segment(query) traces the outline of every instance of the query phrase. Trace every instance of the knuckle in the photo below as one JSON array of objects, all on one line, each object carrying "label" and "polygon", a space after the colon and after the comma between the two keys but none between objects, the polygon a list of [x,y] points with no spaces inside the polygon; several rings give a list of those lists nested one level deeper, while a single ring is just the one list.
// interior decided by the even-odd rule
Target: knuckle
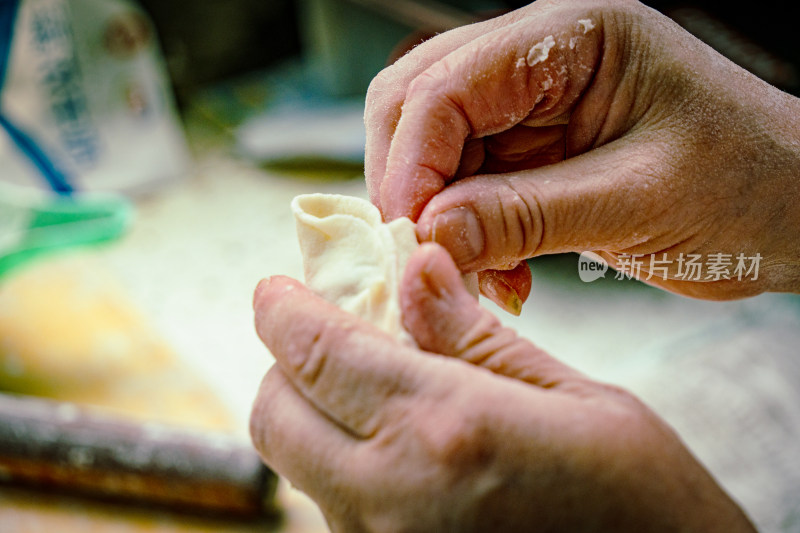
[{"label": "knuckle", "polygon": [[365,123],[372,128],[380,127],[387,118],[399,113],[405,94],[404,85],[394,71],[393,67],[387,67],[373,78],[368,87],[365,102]]},{"label": "knuckle", "polygon": [[338,321],[325,320],[312,324],[301,324],[293,336],[287,360],[292,374],[298,378],[302,384],[309,388],[315,387],[324,377],[328,363],[337,345],[341,343],[348,330],[348,326]]},{"label": "knuckle", "polygon": [[445,87],[452,74],[450,66],[446,60],[440,60],[427,68],[418,75],[409,83],[407,92],[406,99],[412,99],[418,96],[440,91]]},{"label": "knuckle", "polygon": [[507,333],[511,331],[503,328],[496,316],[487,312],[482,312],[469,323],[464,324],[465,328],[457,338],[457,342],[453,348],[455,353],[462,359],[466,360],[473,364],[480,365],[486,359],[506,345],[509,339]]},{"label": "knuckle", "polygon": [[342,356],[346,347],[358,344],[360,333],[358,319],[353,316],[337,316],[326,319],[320,319],[304,324],[295,324],[288,329],[285,335],[287,343],[284,347],[284,357],[278,360],[288,373],[289,379],[314,395],[315,389],[322,387],[328,388],[337,385],[333,382],[342,377],[333,361]]},{"label": "knuckle", "polygon": [[[469,204],[478,217],[485,245],[474,266],[485,269],[512,270],[522,261],[534,256],[538,252],[544,235],[545,215],[538,200],[536,191],[513,177],[503,178],[490,189],[484,187],[482,176],[474,180],[469,178],[450,187],[451,198],[470,198]],[[433,204],[437,210],[441,209],[439,204]],[[442,198],[442,204],[447,199]],[[452,199],[446,201],[454,203]]]},{"label": "knuckle", "polygon": [[530,190],[521,191],[514,184],[510,184],[504,189],[505,193],[500,197],[501,211],[504,217],[504,227],[508,228],[509,235],[506,236],[509,248],[515,252],[518,259],[528,258],[534,256],[543,238],[543,213],[535,192]]}]

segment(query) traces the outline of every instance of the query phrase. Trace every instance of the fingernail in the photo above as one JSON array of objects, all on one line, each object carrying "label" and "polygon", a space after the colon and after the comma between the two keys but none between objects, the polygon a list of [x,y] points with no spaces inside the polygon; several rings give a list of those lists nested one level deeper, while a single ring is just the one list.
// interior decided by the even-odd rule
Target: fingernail
[{"label": "fingernail", "polygon": [[422,278],[425,287],[427,291],[438,299],[451,296],[458,288],[456,284],[461,278],[460,273],[452,262],[448,253],[432,243],[423,243],[421,247],[428,255],[424,264],[421,270]]},{"label": "fingernail", "polygon": [[479,286],[478,274],[474,272],[461,275],[465,287],[471,296],[478,300],[480,291]]},{"label": "fingernail", "polygon": [[505,311],[515,316],[520,316],[523,303],[516,290],[503,280],[498,278],[491,278],[481,282],[480,287],[483,294],[494,302]]},{"label": "fingernail", "polygon": [[269,277],[264,279],[260,280],[254,292],[253,299],[253,307],[255,308],[262,294],[266,289],[270,282]]},{"label": "fingernail", "polygon": [[445,247],[459,266],[465,266],[480,256],[484,248],[483,227],[472,209],[467,207],[455,207],[435,216],[432,228],[431,239]]}]

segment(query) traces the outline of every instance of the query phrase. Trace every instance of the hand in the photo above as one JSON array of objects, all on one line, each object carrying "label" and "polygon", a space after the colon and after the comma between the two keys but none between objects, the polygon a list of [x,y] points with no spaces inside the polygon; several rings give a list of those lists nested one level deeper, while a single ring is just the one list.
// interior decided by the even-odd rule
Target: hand
[{"label": "hand", "polygon": [[747,519],[692,456],[669,427],[632,396],[616,388],[591,381],[504,328],[465,291],[455,264],[441,247],[428,243],[415,252],[406,269],[401,297],[406,326],[422,349],[406,348],[372,326],[320,299],[298,282],[279,276],[259,285],[255,298],[257,332],[278,361],[265,378],[253,409],[250,433],[265,462],[317,502],[334,532],[609,531],[754,531]]},{"label": "hand", "polygon": [[[504,296],[517,287],[526,293],[531,280],[509,279],[501,272],[532,256],[571,251],[594,250],[620,268],[626,254],[643,254],[642,279],[666,289],[702,299],[730,299],[770,291],[800,291],[800,100],[779,91],[720,56],[665,17],[637,2],[588,0],[561,2],[543,0],[499,18],[449,31],[420,45],[378,75],[368,90],[366,115],[367,137],[366,175],[371,197],[388,219],[406,215],[418,221],[419,239],[437,241],[449,250],[463,271],[501,270],[490,284]],[[732,278],[716,281],[704,271],[697,281],[679,272],[679,260],[694,253],[706,263],[719,253],[732,263],[726,269]],[[740,253],[744,259],[760,256],[759,271],[738,279],[734,271]],[[667,271],[648,270],[651,260],[666,260]]]}]

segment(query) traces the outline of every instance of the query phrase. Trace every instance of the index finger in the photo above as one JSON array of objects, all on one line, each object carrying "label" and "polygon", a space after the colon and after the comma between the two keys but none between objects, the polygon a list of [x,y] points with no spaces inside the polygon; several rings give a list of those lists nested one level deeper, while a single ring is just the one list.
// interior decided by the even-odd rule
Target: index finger
[{"label": "index finger", "polygon": [[449,183],[456,174],[465,140],[497,133],[522,122],[532,126],[548,124],[555,119],[568,114],[590,82],[602,48],[602,18],[585,9],[559,10],[558,16],[527,16],[514,23],[487,33],[458,48],[420,73],[409,85],[389,151],[384,175],[380,185],[380,202],[383,214],[388,219],[406,216],[416,220],[426,203]]},{"label": "index finger", "polygon": [[380,186],[383,179],[392,138],[396,130],[408,86],[415,78],[432,64],[448,54],[475,39],[522,16],[522,10],[516,10],[499,17],[450,30],[420,44],[377,75],[370,85],[366,98],[365,113],[366,137],[365,160],[365,175],[371,202],[380,208]]},{"label": "index finger", "polygon": [[[370,324],[324,300],[296,281],[282,276],[275,276],[257,288],[254,300],[257,332],[276,359],[276,363],[301,394],[315,407],[352,435],[364,439],[372,437],[402,411],[406,401],[422,389],[434,369],[431,358],[423,357],[414,349],[404,346]],[[426,394],[436,394],[426,389]]]}]

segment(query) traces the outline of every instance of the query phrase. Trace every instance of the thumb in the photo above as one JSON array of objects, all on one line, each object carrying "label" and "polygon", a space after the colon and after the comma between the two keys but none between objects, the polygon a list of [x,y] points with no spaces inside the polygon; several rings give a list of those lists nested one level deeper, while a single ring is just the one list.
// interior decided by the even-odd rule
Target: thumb
[{"label": "thumb", "polygon": [[580,377],[579,373],[558,361],[526,340],[517,336],[513,330],[503,327],[495,316],[481,306],[465,289],[459,271],[443,247],[428,242],[418,248],[407,263],[400,296],[405,327],[416,340],[420,348],[427,351],[458,358],[496,373],[544,387],[554,387],[569,378]]},{"label": "thumb", "polygon": [[417,231],[420,241],[433,240],[449,251],[461,270],[466,272],[493,269],[505,270],[532,256],[586,250],[624,250],[646,243],[655,245],[660,232],[653,213],[663,210],[663,205],[676,206],[681,204],[668,196],[677,194],[674,189],[663,185],[659,168],[663,163],[663,145],[657,147],[654,141],[638,141],[630,136],[558,163],[519,172],[474,176],[451,184],[433,198],[424,209],[418,221]]}]

